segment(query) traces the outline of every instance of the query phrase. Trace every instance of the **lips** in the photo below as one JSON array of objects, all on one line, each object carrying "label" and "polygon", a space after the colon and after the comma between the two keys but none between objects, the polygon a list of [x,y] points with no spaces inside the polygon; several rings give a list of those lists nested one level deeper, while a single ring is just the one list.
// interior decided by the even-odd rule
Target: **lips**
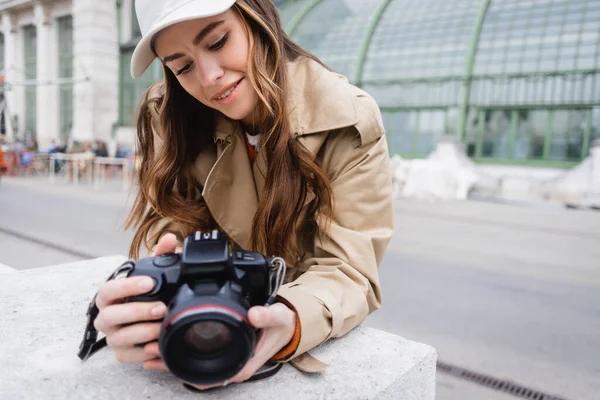
[{"label": "lips", "polygon": [[212,97],[214,101],[215,100],[223,100],[219,98],[228,92],[232,91],[243,79],[242,77],[241,79],[227,86]]}]

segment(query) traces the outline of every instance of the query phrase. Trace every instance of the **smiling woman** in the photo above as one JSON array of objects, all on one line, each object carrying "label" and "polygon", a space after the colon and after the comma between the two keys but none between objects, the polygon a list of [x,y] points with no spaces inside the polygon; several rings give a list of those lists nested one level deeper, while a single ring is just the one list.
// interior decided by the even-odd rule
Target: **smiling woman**
[{"label": "smiling woman", "polygon": [[[142,98],[137,125],[137,153],[142,157],[138,175],[140,189],[126,226],[136,228],[129,255],[136,260],[143,245],[155,256],[179,250],[185,237],[195,231],[219,230],[227,234],[234,247],[284,259],[289,268],[274,304],[249,308],[247,319],[261,334],[252,357],[239,373],[223,384],[246,381],[267,362],[289,362],[305,372],[323,371],[324,365],[307,352],[330,338],[342,336],[382,305],[378,268],[393,231],[392,185],[387,143],[379,109],[371,97],[298,46],[284,33],[273,0],[174,0],[166,1],[136,0],[136,10],[142,35],[131,60],[131,75],[139,78],[156,58],[163,63],[164,80],[150,87]],[[145,368],[165,369],[156,341],[160,326],[159,320],[166,314],[165,304],[121,303],[121,299],[150,289],[153,282],[142,289],[138,280],[127,278],[106,283],[99,291],[97,329],[104,332],[119,361],[144,363]]]},{"label": "smiling woman", "polygon": [[253,125],[254,113],[258,100],[257,92],[244,80],[248,72],[247,64],[249,41],[248,31],[242,21],[242,16],[236,11],[230,9],[221,14],[211,17],[186,21],[167,27],[158,35],[154,36],[151,45],[154,53],[175,76],[184,90],[204,105],[220,112],[231,119],[240,120],[249,127]]}]

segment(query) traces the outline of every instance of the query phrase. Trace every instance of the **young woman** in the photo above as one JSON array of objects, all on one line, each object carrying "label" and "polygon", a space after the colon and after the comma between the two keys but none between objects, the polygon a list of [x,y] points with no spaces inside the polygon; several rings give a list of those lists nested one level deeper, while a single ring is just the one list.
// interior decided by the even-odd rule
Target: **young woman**
[{"label": "young woman", "polygon": [[[378,107],[369,95],[348,83],[346,78],[327,69],[317,58],[307,53],[285,35],[272,0],[176,0],[166,1],[136,0],[136,11],[143,35],[132,57],[131,73],[137,79],[157,57],[164,65],[164,80],[148,89],[142,101],[137,125],[137,150],[141,157],[139,192],[127,226],[137,228],[129,256],[137,258],[143,244],[154,256],[178,250],[185,236],[197,230],[218,229],[228,234],[237,247],[284,258],[289,266],[286,281],[278,293],[278,302],[268,307],[254,307],[249,310],[249,322],[263,331],[253,357],[231,382],[244,382],[267,361],[289,362],[305,372],[322,371],[323,365],[306,352],[332,337],[340,337],[359,324],[382,304],[378,268],[393,231],[392,185],[386,139]],[[103,333],[120,361],[130,363],[143,362],[145,368],[164,369],[156,341],[166,308],[162,303],[120,303],[121,299],[146,292],[152,287],[151,279],[127,278],[103,284],[96,299],[100,312],[94,326]],[[134,344],[151,342],[142,348]]]}]

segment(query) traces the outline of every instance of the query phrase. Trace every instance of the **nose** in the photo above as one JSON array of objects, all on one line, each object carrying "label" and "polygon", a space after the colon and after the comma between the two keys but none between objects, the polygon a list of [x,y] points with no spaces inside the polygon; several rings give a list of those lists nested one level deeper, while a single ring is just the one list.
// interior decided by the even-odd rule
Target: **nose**
[{"label": "nose", "polygon": [[219,80],[224,76],[224,70],[219,63],[217,58],[204,55],[196,61],[197,69],[197,78],[208,96],[217,85],[218,87]]}]

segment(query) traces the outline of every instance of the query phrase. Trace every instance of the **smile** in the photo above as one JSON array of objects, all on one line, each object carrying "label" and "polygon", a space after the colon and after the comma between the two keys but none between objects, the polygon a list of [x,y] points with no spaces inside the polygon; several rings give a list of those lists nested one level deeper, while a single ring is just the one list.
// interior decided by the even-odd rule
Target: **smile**
[{"label": "smile", "polygon": [[226,91],[221,95],[217,97],[216,96],[216,100],[222,100],[228,98],[238,86],[240,84],[241,80],[240,80],[233,86]]}]

